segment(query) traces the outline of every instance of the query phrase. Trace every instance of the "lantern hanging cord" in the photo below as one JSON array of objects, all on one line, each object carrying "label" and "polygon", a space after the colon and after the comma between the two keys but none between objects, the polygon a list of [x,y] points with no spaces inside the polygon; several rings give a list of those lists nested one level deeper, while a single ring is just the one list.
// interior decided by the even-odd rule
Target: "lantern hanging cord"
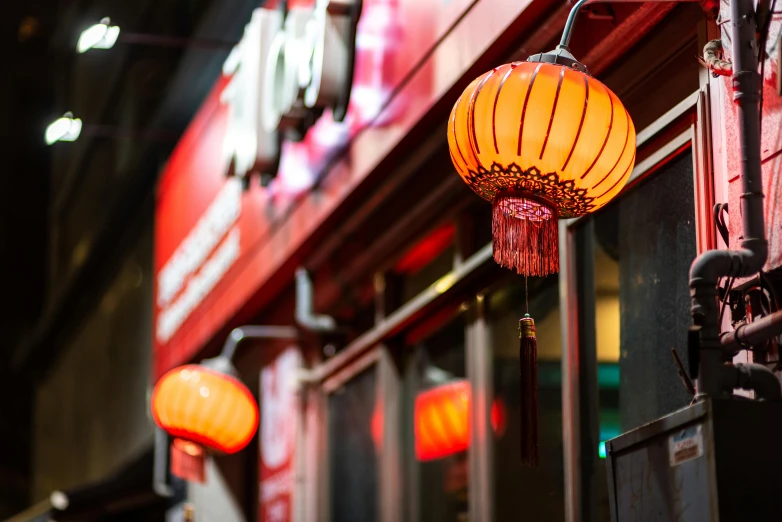
[{"label": "lantern hanging cord", "polygon": [[528,316],[529,312],[528,289],[528,277],[529,276],[525,275],[525,312]]}]

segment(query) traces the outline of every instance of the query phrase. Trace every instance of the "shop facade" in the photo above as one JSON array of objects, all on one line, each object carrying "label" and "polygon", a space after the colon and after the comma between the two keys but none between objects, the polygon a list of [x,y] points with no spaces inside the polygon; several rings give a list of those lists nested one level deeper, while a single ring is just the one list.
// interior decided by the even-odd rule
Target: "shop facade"
[{"label": "shop facade", "polygon": [[[624,103],[638,132],[636,164],[624,192],[593,216],[560,222],[560,274],[527,280],[493,264],[490,207],[470,192],[452,169],[446,139],[447,117],[453,103],[469,81],[490,68],[553,48],[572,6],[555,2],[365,0],[355,40],[355,73],[349,107],[342,123],[326,111],[298,142],[285,133],[275,179],[243,178],[236,133],[248,132],[236,115],[236,69],[227,68],[170,158],[160,180],[156,210],[154,379],[180,365],[215,355],[235,328],[245,325],[299,326],[299,340],[248,340],[238,348],[233,362],[259,402],[260,428],[255,440],[241,454],[209,460],[206,483],[188,485],[198,520],[230,520],[368,522],[510,521],[519,519],[577,522],[608,519],[604,441],[688,404],[691,398],[677,373],[669,350],[684,351],[689,321],[688,267],[698,253],[721,245],[711,213],[715,202],[735,202],[732,102],[724,79],[711,77],[693,58],[720,29],[698,2],[619,2],[590,9],[581,16],[571,49]],[[540,467],[526,470],[520,466],[519,427],[518,320],[527,310],[536,319],[538,336]],[[766,154],[769,181],[778,178],[778,96],[768,83]],[[778,234],[771,230],[771,269],[779,262]],[[323,320],[295,325],[301,314]],[[776,202],[767,214],[779,215]]]}]

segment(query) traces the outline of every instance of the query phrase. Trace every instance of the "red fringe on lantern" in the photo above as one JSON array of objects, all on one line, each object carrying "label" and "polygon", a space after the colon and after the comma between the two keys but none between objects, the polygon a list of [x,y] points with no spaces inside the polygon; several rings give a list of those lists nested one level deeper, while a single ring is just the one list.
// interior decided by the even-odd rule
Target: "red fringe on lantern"
[{"label": "red fringe on lantern", "polygon": [[507,194],[500,194],[493,200],[493,253],[495,261],[501,266],[515,270],[520,274],[530,276],[544,276],[558,272],[559,265],[558,248],[558,222],[556,210],[537,199],[523,195]]},{"label": "red fringe on lantern", "polygon": [[180,439],[174,439],[171,445],[170,462],[171,473],[175,476],[191,482],[201,483],[205,483],[205,454],[202,447],[191,442]]}]

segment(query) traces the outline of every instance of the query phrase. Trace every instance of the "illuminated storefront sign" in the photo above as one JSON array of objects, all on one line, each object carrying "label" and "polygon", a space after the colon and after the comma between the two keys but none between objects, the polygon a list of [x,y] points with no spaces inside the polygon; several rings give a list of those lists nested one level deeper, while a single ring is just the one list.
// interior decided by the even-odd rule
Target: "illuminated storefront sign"
[{"label": "illuminated storefront sign", "polygon": [[159,274],[157,284],[157,303],[161,310],[157,319],[156,335],[160,342],[167,342],[193,310],[214,287],[237,259],[240,251],[240,231],[235,226],[241,211],[241,186],[236,178],[227,181],[217,197]]},{"label": "illuminated storefront sign", "polygon": [[[283,264],[291,249],[321,219],[299,220],[287,230],[292,208],[311,198],[304,193],[333,167],[335,161],[352,161],[340,170],[340,176],[351,176],[351,169],[365,169],[364,150],[348,150],[359,133],[371,134],[375,146],[386,147],[400,140],[399,125],[416,99],[429,100],[440,95],[435,81],[437,71],[426,56],[470,4],[470,0],[455,0],[449,4],[416,0],[364,0],[355,43],[355,63],[352,86],[343,90],[335,80],[351,66],[342,63],[353,48],[341,42],[341,51],[333,51],[329,40],[346,29],[336,22],[348,20],[351,10],[307,0],[291,0],[287,17],[280,11],[256,10],[241,41],[212,90],[171,155],[158,184],[155,219],[155,306],[154,310],[155,376],[196,356],[198,351],[233,320],[249,320],[248,310],[264,295],[262,286],[270,284],[271,271]],[[298,81],[294,103],[278,103],[280,117],[275,132],[269,133],[262,118],[263,104],[293,91],[265,89],[289,77]],[[265,165],[277,175],[265,190],[249,180]],[[319,194],[315,212],[325,211],[332,199],[342,197],[336,189]],[[256,51],[276,42],[280,52],[274,54],[275,74],[267,74],[271,55]],[[291,34],[297,14],[310,13],[304,32]],[[299,109],[305,109],[311,118],[292,126]],[[414,89],[401,89],[416,70]],[[275,146],[280,148],[278,167]]]},{"label": "illuminated storefront sign", "polygon": [[234,174],[243,178],[255,173],[261,174],[264,185],[277,173],[282,137],[300,141],[325,110],[329,109],[335,121],[342,121],[347,111],[353,74],[354,46],[360,3],[318,0],[313,7],[293,7],[284,16],[279,10],[262,8],[256,9],[241,41],[227,59],[223,71],[232,78],[221,98],[229,107],[229,121],[224,148]]}]

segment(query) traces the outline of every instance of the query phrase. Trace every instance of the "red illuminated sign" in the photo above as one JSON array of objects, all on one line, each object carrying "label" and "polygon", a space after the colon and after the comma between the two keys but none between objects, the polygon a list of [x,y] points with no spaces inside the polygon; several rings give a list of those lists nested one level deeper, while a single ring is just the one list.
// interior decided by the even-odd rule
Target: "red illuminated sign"
[{"label": "red illuminated sign", "polygon": [[[327,109],[300,142],[283,142],[278,175],[266,190],[254,182],[243,192],[236,181],[227,178],[233,156],[225,148],[233,107],[226,89],[233,78],[224,75],[216,84],[169,159],[158,186],[155,231],[155,302],[154,313],[155,375],[194,358],[199,350],[234,321],[250,317],[249,302],[263,298],[262,288],[273,283],[273,277],[300,246],[363,178],[377,161],[379,152],[397,144],[413,121],[418,121],[423,107],[442,96],[442,79],[453,74],[454,55],[436,62],[431,56],[467,9],[481,11],[472,0],[453,0],[449,3],[415,0],[365,0],[358,26],[355,71],[350,102],[343,122],[335,122]],[[321,183],[317,197],[306,193],[315,180],[328,174],[327,183]],[[498,11],[508,10],[503,5],[482,0]],[[524,5],[512,8],[514,15],[524,9]],[[358,148],[353,143],[371,141]]]}]

